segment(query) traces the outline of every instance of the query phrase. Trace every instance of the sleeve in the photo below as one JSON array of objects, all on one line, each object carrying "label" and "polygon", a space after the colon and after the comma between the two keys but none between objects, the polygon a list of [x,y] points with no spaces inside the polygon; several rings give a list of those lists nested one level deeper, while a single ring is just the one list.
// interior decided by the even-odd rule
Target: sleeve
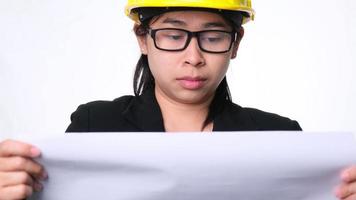
[{"label": "sleeve", "polygon": [[68,127],[65,132],[89,132],[90,129],[89,124],[90,109],[89,108],[87,105],[83,104],[78,107],[76,111],[71,114],[71,123]]},{"label": "sleeve", "polygon": [[292,129],[290,130],[302,131],[302,129],[298,122],[293,120],[292,121],[292,127],[291,125]]}]

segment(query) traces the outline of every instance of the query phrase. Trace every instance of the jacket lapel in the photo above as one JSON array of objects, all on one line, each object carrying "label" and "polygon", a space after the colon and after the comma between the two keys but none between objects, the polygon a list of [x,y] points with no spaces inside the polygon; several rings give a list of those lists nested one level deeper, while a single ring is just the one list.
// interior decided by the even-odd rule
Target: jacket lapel
[{"label": "jacket lapel", "polygon": [[127,120],[141,131],[148,132],[161,132],[165,131],[164,129],[163,120],[160,108],[154,94],[154,89],[149,89],[141,95],[137,97],[134,97],[132,101],[124,112],[123,115]]},{"label": "jacket lapel", "polygon": [[243,108],[231,102],[225,101],[224,106],[221,112],[214,117],[214,126],[213,131],[255,131],[259,129],[257,125],[251,117],[247,113],[243,111]]},{"label": "jacket lapel", "polygon": [[[137,97],[133,97],[133,99],[126,109],[123,113],[124,117],[133,125],[140,131],[147,132],[165,132],[162,114],[154,93],[154,89],[148,89],[141,95]],[[226,102],[221,102],[219,111],[213,116],[213,123],[214,121],[213,131],[251,131],[258,130],[257,126],[253,119],[245,112],[243,112],[243,108],[231,102]]]}]

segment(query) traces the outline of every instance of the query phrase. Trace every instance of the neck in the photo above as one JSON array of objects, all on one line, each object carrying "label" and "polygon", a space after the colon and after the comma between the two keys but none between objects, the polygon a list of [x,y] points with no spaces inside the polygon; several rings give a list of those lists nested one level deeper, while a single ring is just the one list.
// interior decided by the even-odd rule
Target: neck
[{"label": "neck", "polygon": [[212,122],[206,126],[203,125],[207,117],[209,111],[209,107],[212,100],[213,96],[205,101],[196,104],[190,103],[179,102],[172,99],[168,97],[161,91],[155,89],[156,98],[161,110],[163,118],[165,130],[168,132],[185,132],[190,131],[188,132],[212,131],[213,126]]}]

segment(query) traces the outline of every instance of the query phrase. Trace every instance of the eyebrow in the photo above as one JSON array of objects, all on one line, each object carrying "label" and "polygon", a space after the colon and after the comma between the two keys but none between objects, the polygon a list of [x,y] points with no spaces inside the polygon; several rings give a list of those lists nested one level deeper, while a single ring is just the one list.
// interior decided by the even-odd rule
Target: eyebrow
[{"label": "eyebrow", "polygon": [[188,24],[183,21],[176,19],[170,18],[166,18],[162,23],[166,24],[170,24],[176,26],[188,26],[186,25]]},{"label": "eyebrow", "polygon": [[[170,24],[174,26],[181,26],[186,27],[187,25],[187,23],[183,21],[176,19],[170,18],[166,18],[162,23],[166,24]],[[228,25],[222,22],[210,22],[203,24],[202,28],[228,28]]]},{"label": "eyebrow", "polygon": [[225,23],[219,22],[211,22],[204,24],[204,26],[202,27],[207,28],[217,28],[215,27],[224,28],[228,28],[228,27]]}]

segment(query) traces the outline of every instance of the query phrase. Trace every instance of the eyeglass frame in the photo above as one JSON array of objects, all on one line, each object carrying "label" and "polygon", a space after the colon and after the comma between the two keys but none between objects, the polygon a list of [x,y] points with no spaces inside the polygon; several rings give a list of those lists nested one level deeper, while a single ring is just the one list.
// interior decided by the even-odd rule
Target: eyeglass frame
[{"label": "eyeglass frame", "polygon": [[[230,51],[234,42],[236,41],[237,35],[236,37],[237,32],[233,30],[234,31],[214,30],[208,30],[196,31],[194,32],[183,29],[175,28],[164,28],[156,29],[148,28],[148,35],[150,35],[154,42],[155,47],[160,50],[174,52],[182,51],[186,49],[189,45],[193,37],[197,38],[198,45],[200,50],[204,52],[216,54],[226,53]],[[227,33],[231,35],[231,40],[230,45],[228,49],[224,51],[210,51],[203,48],[201,44],[200,38],[200,34],[207,32],[211,32],[211,31]],[[162,30],[176,30],[185,32],[188,36],[185,44],[182,48],[178,49],[165,49],[158,46],[156,40],[156,33]]]}]

